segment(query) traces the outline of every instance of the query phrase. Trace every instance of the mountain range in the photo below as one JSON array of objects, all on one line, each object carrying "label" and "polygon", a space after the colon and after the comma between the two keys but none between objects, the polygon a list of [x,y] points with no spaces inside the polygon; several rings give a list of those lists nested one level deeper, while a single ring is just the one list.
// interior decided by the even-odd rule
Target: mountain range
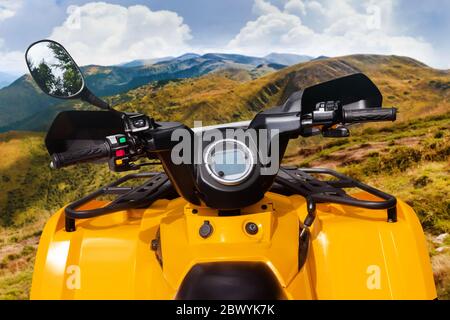
[{"label": "mountain range", "polygon": [[230,58],[233,60],[239,60],[241,63],[251,61],[253,62],[258,61],[261,63],[271,63],[283,65],[288,66],[312,60],[313,57],[305,55],[290,54],[284,53],[271,53],[261,58],[253,57],[249,57],[242,55],[229,55],[217,53],[210,53],[202,55],[195,53],[186,53],[178,57],[166,57],[151,59],[140,59],[120,64],[117,66],[126,67],[141,67],[164,63],[171,61],[172,62],[180,62],[186,60],[204,57],[205,58],[211,57],[213,55],[217,57],[221,56],[226,59]]},{"label": "mountain range", "polygon": [[[81,68],[85,76],[88,85],[98,96],[110,96],[126,92],[152,82],[164,82],[169,80],[191,78],[225,70],[244,70],[249,78],[254,79],[273,71],[279,70],[299,61],[304,61],[311,57],[288,54],[272,54],[262,58],[235,54],[210,53],[202,55],[188,53],[175,58],[168,57],[150,60],[136,60],[121,65],[111,66],[88,65]],[[61,100],[54,99],[43,94],[36,86],[29,75],[24,75],[7,87],[0,89],[0,132],[11,130],[41,130],[40,121],[36,122],[36,117],[50,117],[59,110],[51,107],[61,104]],[[65,103],[69,108],[72,103]]]},{"label": "mountain range", "polygon": [[[387,100],[410,102],[414,105],[422,105],[425,113],[437,106],[426,106],[428,100],[423,98],[428,95],[436,98],[448,89],[448,71],[433,69],[416,60],[406,57],[371,55],[356,55],[338,58],[321,57],[290,66],[285,65],[296,60],[310,59],[310,57],[284,54],[272,54],[262,58],[233,54],[210,53],[202,55],[188,53],[175,58],[164,58],[150,62],[146,61],[133,61],[121,66],[103,66],[91,65],[82,67],[89,88],[99,96],[107,97],[112,104],[134,109],[138,108],[145,112],[145,106],[149,107],[151,111],[162,116],[172,115],[177,120],[184,120],[201,112],[205,114],[201,117],[210,122],[247,117],[271,103],[278,103],[290,93],[302,87],[335,77],[357,72],[364,72],[380,81],[380,86]],[[62,110],[89,107],[76,100],[65,101],[52,98],[42,93],[37,87],[29,75],[24,75],[7,87],[0,89],[0,133],[12,130],[35,131],[45,131],[56,114]],[[233,102],[236,107],[231,106],[215,113],[207,112],[205,106],[209,106],[218,96],[225,101]],[[401,89],[405,94],[401,97],[395,96],[392,92],[398,93]],[[210,108],[224,104],[224,101],[215,102]]]}]

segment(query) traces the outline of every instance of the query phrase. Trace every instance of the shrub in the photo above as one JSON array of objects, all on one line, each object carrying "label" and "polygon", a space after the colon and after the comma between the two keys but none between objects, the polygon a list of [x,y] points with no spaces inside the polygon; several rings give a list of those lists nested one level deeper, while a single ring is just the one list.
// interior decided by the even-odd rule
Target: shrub
[{"label": "shrub", "polygon": [[434,138],[439,139],[443,137],[444,135],[445,134],[441,131],[438,131],[434,136]]},{"label": "shrub", "polygon": [[28,246],[25,246],[22,250],[20,255],[23,256],[27,256],[34,253],[35,252],[35,248],[32,246],[26,245]]},{"label": "shrub", "polygon": [[397,170],[404,171],[412,165],[412,164],[417,163],[422,159],[422,155],[420,150],[415,149],[407,147],[399,147],[391,150],[391,152],[387,155],[382,157],[381,163],[382,169],[386,170],[390,172]]},{"label": "shrub", "polygon": [[8,254],[6,257],[7,260],[9,261],[13,261],[21,257],[20,256],[19,254]]},{"label": "shrub", "polygon": [[418,178],[413,181],[413,184],[416,189],[418,188],[422,188],[429,184],[429,183],[434,182],[429,177],[425,175]]}]

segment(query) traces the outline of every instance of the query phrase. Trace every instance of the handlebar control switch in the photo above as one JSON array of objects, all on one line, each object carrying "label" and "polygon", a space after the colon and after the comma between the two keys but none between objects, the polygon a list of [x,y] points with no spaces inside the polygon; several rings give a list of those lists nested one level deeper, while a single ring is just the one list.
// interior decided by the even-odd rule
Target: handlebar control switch
[{"label": "handlebar control switch", "polygon": [[127,117],[125,118],[128,130],[134,133],[148,130],[151,126],[151,122],[148,116],[142,114],[136,113],[138,114],[127,114]]},{"label": "handlebar control switch", "polygon": [[125,135],[121,134],[116,134],[118,135],[107,136],[106,138],[112,149],[113,148],[119,148],[124,146],[128,146],[128,141]]},{"label": "handlebar control switch", "polygon": [[130,162],[129,151],[129,142],[127,138],[124,134],[119,134],[106,137],[106,138],[111,148],[111,157],[108,162],[110,170],[117,172],[129,171],[133,168],[133,164]]},{"label": "handlebar control switch", "polygon": [[111,158],[108,162],[109,167],[111,171],[118,172],[123,172],[131,170],[135,169],[134,168],[133,164],[131,163],[129,158],[127,157],[123,157],[125,158]]},{"label": "handlebar control switch", "polygon": [[340,101],[327,101],[323,102],[320,102],[316,104],[315,109],[312,114],[312,120],[314,124],[331,124],[335,121],[337,113],[340,107]]}]

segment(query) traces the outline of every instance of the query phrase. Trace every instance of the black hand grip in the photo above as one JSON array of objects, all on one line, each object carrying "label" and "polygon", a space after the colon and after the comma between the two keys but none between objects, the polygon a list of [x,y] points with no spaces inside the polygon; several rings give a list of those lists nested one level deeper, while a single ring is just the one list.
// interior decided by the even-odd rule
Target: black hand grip
[{"label": "black hand grip", "polygon": [[368,122],[389,121],[396,121],[396,114],[397,108],[366,108],[368,109],[342,110],[342,123],[361,123]]},{"label": "black hand grip", "polygon": [[68,151],[63,153],[53,153],[52,158],[51,167],[56,169],[78,163],[90,161],[99,160],[110,156],[110,149],[109,144],[105,142],[105,143],[98,145],[92,146],[82,149],[72,151]]}]

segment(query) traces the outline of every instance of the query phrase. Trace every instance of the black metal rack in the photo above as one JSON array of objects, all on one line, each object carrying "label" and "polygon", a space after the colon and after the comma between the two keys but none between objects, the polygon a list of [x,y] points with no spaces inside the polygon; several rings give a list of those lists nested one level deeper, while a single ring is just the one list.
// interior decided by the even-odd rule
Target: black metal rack
[{"label": "black metal rack", "polygon": [[[396,207],[397,201],[395,197],[368,185],[332,170],[320,168],[306,168],[282,167],[274,181],[287,189],[293,194],[298,194],[304,196],[309,202],[320,203],[335,203],[369,209],[387,209],[387,222],[397,222],[397,216]],[[347,194],[344,188],[358,188],[383,200],[377,201],[361,200]],[[322,181],[312,176],[312,174],[328,175],[333,177],[337,180]]]},{"label": "black metal rack", "polygon": [[[284,194],[299,194],[307,199],[308,214],[303,226],[310,227],[315,217],[315,203],[336,203],[370,209],[387,209],[387,222],[397,222],[396,198],[388,194],[349,177],[328,169],[282,167],[276,177],[272,191]],[[162,173],[136,173],[127,175],[104,187],[68,205],[65,209],[65,227],[68,232],[75,231],[75,220],[95,217],[127,209],[149,207],[154,201],[164,198],[173,198],[177,195],[166,174]],[[118,195],[115,199],[103,207],[94,209],[87,209],[79,210],[80,207],[103,195]],[[378,201],[370,201],[357,199],[347,194],[343,188],[358,188],[384,200]],[[144,178],[148,179],[143,183],[135,187],[120,186],[126,182]],[[323,181],[313,177],[312,174],[330,175],[338,180]]]},{"label": "black metal rack", "polygon": [[[173,190],[170,182],[166,174],[162,173],[137,173],[127,175],[104,187],[68,205],[65,209],[65,229],[69,232],[75,231],[75,219],[85,219],[99,216],[127,209],[148,207],[155,201],[169,195]],[[76,209],[99,197],[107,195],[119,195],[116,198],[105,206],[100,208],[85,210],[78,210]],[[134,187],[126,187],[120,186],[129,180],[148,178],[144,183]]]},{"label": "black metal rack", "polygon": [[[396,206],[397,202],[395,197],[335,171],[328,169],[312,168],[281,167],[276,178],[271,190],[285,194],[298,194],[304,196],[307,202],[307,215],[301,226],[299,237],[298,269],[300,270],[306,262],[309,249],[311,234],[309,230],[315,219],[316,215],[316,203],[335,203],[370,209],[387,209],[387,222],[397,222],[397,217]],[[371,201],[358,199],[348,194],[343,188],[357,188],[367,192],[383,200],[377,201]],[[326,175],[335,178],[335,180],[320,180],[312,176],[313,174]]]}]

